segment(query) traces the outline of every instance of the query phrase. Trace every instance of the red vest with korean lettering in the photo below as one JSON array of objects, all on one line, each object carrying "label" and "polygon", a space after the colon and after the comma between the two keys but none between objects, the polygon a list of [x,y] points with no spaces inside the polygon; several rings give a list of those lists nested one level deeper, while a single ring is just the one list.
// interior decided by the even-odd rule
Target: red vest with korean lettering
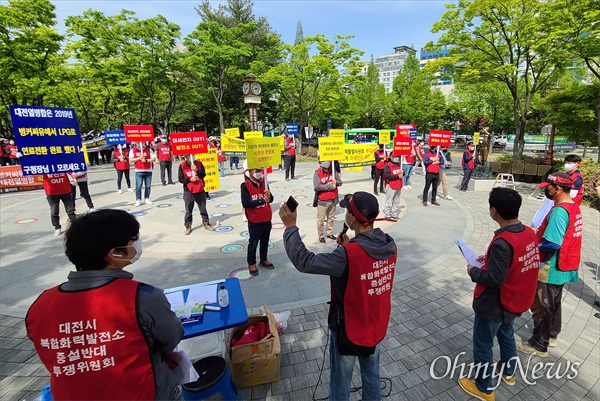
[{"label": "red vest with korean lettering", "polygon": [[[344,245],[348,258],[348,280],[345,293],[337,303],[343,305],[346,330],[347,336],[354,344],[367,347],[377,345],[386,335],[391,309],[391,297],[397,253],[387,260],[380,261],[370,256],[358,243],[351,241]],[[333,291],[331,296],[335,298]]]},{"label": "red vest with korean lettering", "polygon": [[464,166],[465,162],[465,154],[468,152],[470,152],[472,157],[472,158],[468,163],[469,169],[472,170],[475,168],[475,164],[474,151],[469,151],[468,148],[463,154],[462,160],[461,161],[461,165]]},{"label": "red vest with korean lettering", "polygon": [[17,158],[18,148],[16,145],[10,145],[9,143],[8,148],[9,154],[9,158],[14,159],[12,158]]},{"label": "red vest with korean lettering", "polygon": [[221,146],[217,147],[217,151],[218,161],[226,161],[226,156],[223,156],[222,153]]},{"label": "red vest with korean lettering", "polygon": [[46,195],[59,195],[70,194],[71,190],[71,185],[68,178],[67,174],[45,174],[43,182],[44,187]]},{"label": "red vest with korean lettering", "polygon": [[[558,249],[557,269],[561,271],[574,271],[579,269],[582,243],[582,232],[583,224],[581,211],[579,207],[576,203],[559,203],[552,208],[560,207],[566,210],[569,216],[569,222],[559,250]],[[537,232],[538,240],[543,242],[543,235],[547,226],[549,217],[552,213],[552,209],[548,214]],[[541,255],[543,261],[545,254],[543,251]]]},{"label": "red vest with korean lettering", "polygon": [[164,161],[170,161],[172,160],[171,153],[171,146],[160,143],[159,143],[157,148],[158,150],[158,156],[159,160]]},{"label": "red vest with korean lettering", "polygon": [[[138,322],[136,311],[136,300],[139,282],[126,279],[117,279],[105,285],[91,290],[72,292],[64,292],[57,286],[42,293],[30,308],[26,318],[27,331],[42,362],[51,374],[50,380],[52,395],[55,400],[153,400],[155,396],[155,380],[150,357],[150,350]],[[73,326],[80,321],[82,326]]]},{"label": "red vest with korean lettering", "polygon": [[[432,163],[426,166],[426,171],[429,173],[439,173],[440,171],[440,165],[438,164]],[[429,159],[432,159],[433,157],[437,157],[437,154],[433,152],[429,151],[428,150],[428,155]]]},{"label": "red vest with korean lettering", "polygon": [[[253,223],[257,223],[270,222],[272,219],[272,211],[271,207],[269,203],[265,203],[261,205],[256,207],[244,209],[247,217],[249,221]],[[250,195],[251,200],[258,200],[264,198],[264,180],[262,179],[260,180],[259,185],[260,187],[258,188],[251,182],[249,178],[246,178],[245,183]]]},{"label": "red vest with korean lettering", "polygon": [[[181,163],[182,170],[185,177],[190,179],[195,176],[198,176],[197,172],[202,170],[203,166],[202,162],[198,160],[194,161],[197,171],[193,171],[190,165],[185,162]],[[187,189],[192,193],[199,193],[204,191],[204,180],[199,178],[197,181],[187,183]]]},{"label": "red vest with korean lettering", "polygon": [[[324,185],[331,184],[335,181],[334,174],[329,174],[331,173],[324,172],[322,168],[316,169],[316,171],[320,179],[321,184]],[[337,187],[333,190],[327,191],[323,191],[319,192],[318,199],[323,201],[332,200],[338,197],[338,191]]]},{"label": "red vest with korean lettering", "polygon": [[130,164],[128,160],[120,161],[117,159],[121,156],[122,156],[127,159],[129,156],[129,150],[127,149],[123,149],[121,153],[118,149],[119,148],[115,148],[114,153],[113,151],[114,157],[114,158],[118,160],[114,163],[115,168],[122,171],[129,170],[130,168]]},{"label": "red vest with korean lettering", "polygon": [[[505,231],[495,236],[492,240],[503,239],[509,243],[513,251],[513,257],[503,286],[499,288],[500,296],[500,301],[503,307],[510,312],[515,313],[522,313],[529,309],[533,303],[537,285],[540,265],[540,258],[538,246],[538,241],[536,235],[531,228],[526,227],[524,232],[516,233]],[[474,298],[479,298],[483,293],[487,287],[478,283],[474,290]],[[487,270],[489,254],[489,248],[483,262],[482,270]]]},{"label": "red vest with korean lettering", "polygon": [[376,168],[381,170],[384,168],[386,161],[386,156],[385,151],[381,150],[376,150],[378,151],[375,151],[376,158],[381,158],[380,161],[375,163]]},{"label": "red vest with korean lettering", "polygon": [[[390,170],[391,175],[397,175],[397,176],[401,174],[402,168],[400,164],[395,164],[391,162],[388,162],[387,164]],[[396,190],[402,189],[403,185],[403,181],[401,177],[400,179],[387,181],[391,189]]]},{"label": "red vest with korean lettering", "polygon": [[[405,156],[406,165],[407,164],[414,164],[415,162],[415,157],[411,155]],[[414,151],[414,145],[415,144],[411,145],[412,151]]]},{"label": "red vest with korean lettering", "polygon": [[570,174],[570,177],[573,182],[572,187],[570,188],[575,189],[574,184],[574,183],[577,178],[581,178],[582,182],[582,184],[579,189],[577,195],[572,200],[578,204],[580,206],[582,202],[583,198],[584,189],[583,182],[583,178],[578,169]]},{"label": "red vest with korean lettering", "polygon": [[[150,159],[151,153],[150,149],[147,147],[141,151],[137,148],[135,147],[130,150],[131,155],[131,158],[139,158],[142,153],[144,154],[145,159]],[[144,170],[151,170],[153,167],[153,163],[149,162],[145,162],[145,163],[140,160],[139,160],[134,163],[134,167],[137,169]]]},{"label": "red vest with korean lettering", "polygon": [[[289,155],[295,155],[296,153],[296,152],[294,147],[290,147],[290,148],[286,150],[286,154]],[[284,140],[286,141],[286,145],[289,146],[294,144],[294,139],[285,138],[287,139]]]}]

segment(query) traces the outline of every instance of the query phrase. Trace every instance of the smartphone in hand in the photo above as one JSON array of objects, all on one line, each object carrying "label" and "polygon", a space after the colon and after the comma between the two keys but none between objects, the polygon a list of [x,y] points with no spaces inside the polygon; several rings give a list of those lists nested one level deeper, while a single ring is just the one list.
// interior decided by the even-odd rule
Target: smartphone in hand
[{"label": "smartphone in hand", "polygon": [[298,202],[292,197],[294,196],[290,196],[286,202],[286,204],[290,211],[293,213],[296,209],[298,205]]}]

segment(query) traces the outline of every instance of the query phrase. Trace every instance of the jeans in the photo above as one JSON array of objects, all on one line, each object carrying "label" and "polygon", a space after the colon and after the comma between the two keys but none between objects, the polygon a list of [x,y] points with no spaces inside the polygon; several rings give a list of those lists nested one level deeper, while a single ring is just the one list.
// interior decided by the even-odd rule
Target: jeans
[{"label": "jeans", "polygon": [[165,177],[165,170],[167,171],[168,181],[170,183],[172,183],[172,161],[160,161],[160,170],[161,180],[162,184],[166,184]]},{"label": "jeans", "polygon": [[425,180],[425,186],[423,192],[423,202],[427,201],[427,195],[431,185],[432,190],[431,195],[431,202],[435,202],[436,200],[438,184],[439,184],[439,173],[426,173]]},{"label": "jeans", "polygon": [[410,184],[410,177],[411,177],[414,165],[412,164],[403,164],[402,167],[404,173],[403,180],[403,186],[411,185]]},{"label": "jeans", "polygon": [[270,237],[270,233],[272,228],[272,222],[253,223],[249,221],[248,222],[249,240],[247,256],[248,266],[256,264],[256,250],[260,240],[259,258],[263,262],[267,260],[268,245]]},{"label": "jeans", "polygon": [[234,170],[233,169],[234,164],[237,170],[238,168],[239,170],[239,157],[237,156],[233,156],[231,157],[230,158],[230,169]]},{"label": "jeans", "polygon": [[220,176],[223,177],[225,176],[225,161],[218,161],[218,167],[220,172]]},{"label": "jeans", "polygon": [[209,223],[209,217],[207,213],[206,204],[206,192],[192,193],[188,190],[184,190],[183,196],[185,207],[186,212],[184,218],[184,223],[185,227],[191,227],[193,219],[193,213],[194,203],[197,203],[202,219],[203,223]]},{"label": "jeans", "polygon": [[59,202],[62,201],[66,212],[70,221],[72,222],[76,219],[74,202],[72,202],[70,192],[65,194],[57,195],[47,195],[47,200],[50,206],[51,220],[52,225],[56,229],[60,229],[61,227],[59,215]]},{"label": "jeans", "polygon": [[494,390],[486,390],[493,387],[492,379],[493,367],[493,347],[494,337],[497,337],[500,350],[500,359],[497,365],[498,371],[502,371],[502,375],[513,376],[515,371],[517,355],[516,345],[514,335],[513,321],[506,323],[486,319],[475,313],[473,335],[473,355],[475,365],[481,364],[482,368],[480,369],[475,368],[475,383],[478,389],[489,394]]},{"label": "jeans", "polygon": [[122,179],[124,175],[125,177],[128,188],[131,188],[130,175],[130,170],[128,169],[126,170],[117,170],[117,183],[118,189],[119,191],[121,189]]},{"label": "jeans", "polygon": [[18,158],[9,158],[10,164],[12,166],[21,164],[20,163],[20,162]]},{"label": "jeans", "polygon": [[[329,401],[349,400],[352,375],[356,356],[342,355],[338,353],[337,346],[337,331],[330,331],[330,388]],[[381,388],[379,366],[379,361],[380,347],[378,344],[375,351],[370,357],[358,357],[361,373],[362,395],[362,400],[367,401],[376,400],[381,401]]]},{"label": "jeans", "polygon": [[145,194],[144,199],[150,199],[150,195],[152,178],[152,171],[142,172],[136,171],[135,175],[136,179],[135,191],[136,195],[136,200],[142,200],[141,191],[142,185],[146,186],[145,187]]}]

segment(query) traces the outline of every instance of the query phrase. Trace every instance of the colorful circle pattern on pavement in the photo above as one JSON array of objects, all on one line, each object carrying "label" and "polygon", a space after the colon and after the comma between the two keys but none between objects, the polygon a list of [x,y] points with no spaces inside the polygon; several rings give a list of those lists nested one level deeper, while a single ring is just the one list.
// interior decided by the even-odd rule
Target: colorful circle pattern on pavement
[{"label": "colorful circle pattern on pavement", "polygon": [[215,229],[216,232],[228,232],[233,230],[233,227],[231,226],[220,226]]},{"label": "colorful circle pattern on pavement", "polygon": [[231,207],[231,204],[219,204],[215,206],[218,208],[226,208]]},{"label": "colorful circle pattern on pavement", "polygon": [[304,199],[308,198],[304,195],[300,195],[298,196],[294,197],[297,199]]},{"label": "colorful circle pattern on pavement", "polygon": [[239,244],[230,244],[223,246],[220,250],[220,252],[227,254],[234,254],[244,250],[244,246]]},{"label": "colorful circle pattern on pavement", "polygon": [[274,223],[276,224],[272,224],[272,228],[275,229],[284,229],[285,227],[286,226],[282,223]]},{"label": "colorful circle pattern on pavement", "polygon": [[[198,210],[197,208],[193,208],[192,212],[197,212]],[[185,208],[184,210],[181,210],[182,215],[183,214],[187,213],[186,212]]]},{"label": "colorful circle pattern on pavement", "polygon": [[248,272],[250,271],[246,268],[242,269],[239,269],[234,271],[230,273],[229,277],[232,278],[236,278],[241,281],[245,281],[250,280],[254,277]]},{"label": "colorful circle pattern on pavement", "polygon": [[272,242],[269,242],[268,245],[268,250],[270,250],[274,248],[275,246],[276,245]]},{"label": "colorful circle pattern on pavement", "polygon": [[284,186],[278,186],[275,188],[280,189],[285,189],[288,187]]},{"label": "colorful circle pattern on pavement", "polygon": [[224,215],[223,213],[213,213],[215,214],[211,214],[210,217],[220,217]]},{"label": "colorful circle pattern on pavement", "polygon": [[148,212],[144,211],[138,211],[131,213],[133,216],[140,217],[144,216],[148,214]]},{"label": "colorful circle pattern on pavement", "polygon": [[161,204],[157,205],[157,208],[167,208],[173,206],[170,204]]},{"label": "colorful circle pattern on pavement", "polygon": [[242,232],[241,233],[240,235],[244,237],[249,237],[249,231],[246,230]]},{"label": "colorful circle pattern on pavement", "polygon": [[33,223],[39,220],[36,218],[29,218],[27,219],[23,219],[15,221],[15,224],[28,224]]}]

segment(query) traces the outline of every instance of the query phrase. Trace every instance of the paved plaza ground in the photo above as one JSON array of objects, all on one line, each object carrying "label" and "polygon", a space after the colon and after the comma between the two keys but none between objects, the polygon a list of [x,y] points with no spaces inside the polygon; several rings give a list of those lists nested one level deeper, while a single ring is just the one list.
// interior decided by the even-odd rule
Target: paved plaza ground
[{"label": "paved plaza ground", "polygon": [[[246,262],[247,224],[243,222],[240,196],[241,170],[227,170],[219,191],[212,192],[207,208],[213,224],[220,223],[216,232],[203,230],[199,212],[194,215],[194,231],[188,236],[184,236],[182,188],[180,184],[161,186],[158,167],[154,171],[151,206],[134,207],[134,193],[116,193],[116,174],[111,165],[90,167],[90,189],[96,208],[119,208],[136,213],[140,222],[144,248],[142,259],[128,269],[138,280],[164,288],[234,276],[239,277],[249,313],[255,313],[260,305],[267,305],[274,311],[291,310],[289,324],[282,337],[281,378],[279,382],[242,389],[243,399],[292,400],[310,400],[319,375],[327,340],[328,277],[299,274],[288,260],[282,245],[283,226],[278,216],[278,204],[292,195],[299,201],[298,226],[308,248],[315,252],[330,252],[335,246],[334,241],[319,244],[316,228],[316,209],[312,208],[312,179],[316,163],[298,163],[295,180],[286,182],[280,170],[268,176],[275,199],[269,258],[276,268],[272,271],[261,269],[258,277],[249,279]],[[498,225],[489,217],[488,194],[483,192],[458,192],[460,167],[449,170],[451,200],[439,199],[441,207],[420,205],[424,175],[413,175],[412,189],[403,189],[402,217],[397,223],[385,222],[376,225],[394,237],[398,246],[398,261],[392,297],[392,318],[381,351],[381,373],[392,382],[390,400],[469,400],[457,383],[457,375],[432,380],[430,370],[433,361],[443,355],[467,363],[472,361],[471,341],[473,320],[472,301],[473,284],[466,273],[466,263],[453,241],[461,237],[478,253],[484,252]],[[61,237],[54,237],[44,193],[40,190],[1,195],[0,203],[0,400],[33,400],[50,379],[27,338],[23,319],[28,307],[43,290],[63,282],[72,267],[64,255]],[[563,293],[563,329],[557,345],[546,359],[532,358],[529,370],[537,362],[559,362],[563,372],[567,363],[580,363],[576,378],[542,378],[529,385],[518,377],[516,387],[500,385],[496,392],[497,400],[600,400],[600,320],[593,315],[599,311],[593,305],[598,298],[599,226],[599,212],[584,207],[584,230],[580,282],[565,285]],[[524,200],[520,218],[528,225],[542,201],[534,184],[520,184],[517,188]],[[366,167],[362,173],[343,171],[341,194],[374,189]],[[515,320],[516,336],[528,338],[532,322],[530,312]],[[327,397],[329,376],[327,352],[321,382],[316,391],[316,398]],[[339,232],[343,223],[343,209],[338,207],[334,232]],[[439,360],[435,365],[436,375],[442,376],[447,366]],[[85,212],[85,201],[77,199],[78,213]],[[356,368],[354,385],[361,385]],[[352,393],[351,400],[360,400],[360,393]],[[381,209],[385,196],[379,195]],[[62,222],[67,220],[61,207]],[[528,360],[521,355],[524,367]]]}]

